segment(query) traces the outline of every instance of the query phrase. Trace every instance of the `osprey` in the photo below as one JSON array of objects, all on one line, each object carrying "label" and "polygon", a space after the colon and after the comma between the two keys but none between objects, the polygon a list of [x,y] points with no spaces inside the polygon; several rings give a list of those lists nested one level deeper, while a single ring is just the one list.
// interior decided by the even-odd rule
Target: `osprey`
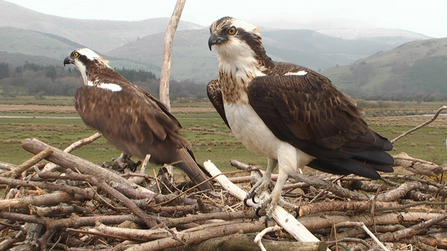
[{"label": "osprey", "polygon": [[267,215],[280,200],[281,191],[289,175],[296,173],[298,169],[306,165],[319,170],[342,175],[355,174],[373,179],[380,179],[377,171],[392,172],[393,158],[384,151],[392,150],[392,143],[369,128],[355,102],[332,85],[330,80],[324,76],[307,68],[289,63],[275,62],[268,57],[261,41],[261,35],[257,27],[241,20],[230,17],[224,17],[211,24],[208,43],[210,50],[214,47],[217,52],[219,67],[219,77],[208,84],[207,91],[211,102],[237,139],[252,151],[266,155],[268,159],[267,170],[262,179],[255,184],[248,194],[247,198],[252,198],[270,184],[272,170],[279,164],[278,178],[270,197],[260,201],[261,208],[268,205]]},{"label": "osprey", "polygon": [[[207,177],[195,160],[193,154],[189,149],[187,140],[180,136],[178,132],[181,126],[177,119],[169,112],[165,106],[148,92],[127,80],[108,65],[108,61],[88,48],[82,48],[74,51],[64,60],[64,64],[74,64],[81,73],[84,82],[83,86],[77,89],[74,95],[74,101],[75,107],[80,116],[87,125],[101,132],[106,139],[126,154],[134,155],[143,159],[147,154],[151,154],[150,161],[158,164],[173,163],[180,168],[197,184],[205,181]],[[211,183],[207,182],[199,186],[200,189],[212,189]]]}]

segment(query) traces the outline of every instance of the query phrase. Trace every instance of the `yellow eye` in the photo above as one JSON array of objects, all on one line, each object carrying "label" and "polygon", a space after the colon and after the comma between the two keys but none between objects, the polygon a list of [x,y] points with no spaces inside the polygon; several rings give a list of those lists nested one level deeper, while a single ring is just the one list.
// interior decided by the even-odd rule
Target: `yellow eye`
[{"label": "yellow eye", "polygon": [[228,30],[228,34],[231,35],[235,35],[236,33],[236,29],[234,26],[232,27]]},{"label": "yellow eye", "polygon": [[76,59],[77,58],[81,55],[77,52],[74,52],[73,55]]}]

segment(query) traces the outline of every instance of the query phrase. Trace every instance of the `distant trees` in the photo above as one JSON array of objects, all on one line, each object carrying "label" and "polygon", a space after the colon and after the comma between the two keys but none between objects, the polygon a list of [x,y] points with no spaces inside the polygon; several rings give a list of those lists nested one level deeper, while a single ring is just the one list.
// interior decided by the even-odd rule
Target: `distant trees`
[{"label": "distant trees", "polygon": [[364,61],[361,61],[361,62],[351,65],[349,69],[351,71],[348,73],[342,74],[339,79],[343,82],[347,82],[352,83],[357,86],[361,86],[367,83],[370,78],[374,76],[375,72],[375,68],[372,64],[368,64]]},{"label": "distant trees", "polygon": [[435,56],[416,61],[414,65],[409,69],[409,75],[416,86],[420,89],[425,92],[447,93],[447,56]]},{"label": "distant trees", "polygon": [[3,63],[0,63],[0,79],[8,78],[9,76],[9,65],[5,63],[1,62]]},{"label": "distant trees", "polygon": [[[33,95],[38,99],[44,98],[44,95],[60,95],[71,96],[74,92],[82,83],[79,72],[70,68],[65,68],[61,66],[45,66],[27,62],[25,64],[14,68],[5,63],[0,63],[0,95],[12,97],[19,95]],[[158,96],[159,82],[154,73],[148,71],[122,68],[116,70],[128,80],[142,87],[155,96]],[[179,81],[171,80],[171,98],[202,98],[206,97],[205,90],[205,86],[196,83],[192,81]]]}]

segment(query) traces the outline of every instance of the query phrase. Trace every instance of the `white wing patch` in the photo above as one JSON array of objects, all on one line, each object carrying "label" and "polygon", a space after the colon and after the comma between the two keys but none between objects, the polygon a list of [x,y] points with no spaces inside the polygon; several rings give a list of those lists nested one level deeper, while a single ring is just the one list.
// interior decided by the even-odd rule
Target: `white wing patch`
[{"label": "white wing patch", "polygon": [[108,83],[102,83],[97,85],[96,86],[96,87],[109,90],[113,92],[118,92],[122,90],[121,86],[117,85],[118,84]]},{"label": "white wing patch", "polygon": [[290,75],[303,76],[307,75],[307,71],[303,70],[301,70],[297,72],[289,72],[283,75]]}]

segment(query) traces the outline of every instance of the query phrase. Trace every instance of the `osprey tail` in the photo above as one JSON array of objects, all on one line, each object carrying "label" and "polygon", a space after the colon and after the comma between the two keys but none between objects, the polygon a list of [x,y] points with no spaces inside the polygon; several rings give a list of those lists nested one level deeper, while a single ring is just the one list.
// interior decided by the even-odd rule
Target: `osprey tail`
[{"label": "osprey tail", "polygon": [[[188,149],[184,148],[177,150],[178,156],[178,162],[175,166],[183,170],[195,184],[197,184],[201,183],[210,177],[210,175],[197,163],[192,154]],[[208,181],[199,186],[199,190],[213,189],[213,186],[212,186],[210,181]]]}]

